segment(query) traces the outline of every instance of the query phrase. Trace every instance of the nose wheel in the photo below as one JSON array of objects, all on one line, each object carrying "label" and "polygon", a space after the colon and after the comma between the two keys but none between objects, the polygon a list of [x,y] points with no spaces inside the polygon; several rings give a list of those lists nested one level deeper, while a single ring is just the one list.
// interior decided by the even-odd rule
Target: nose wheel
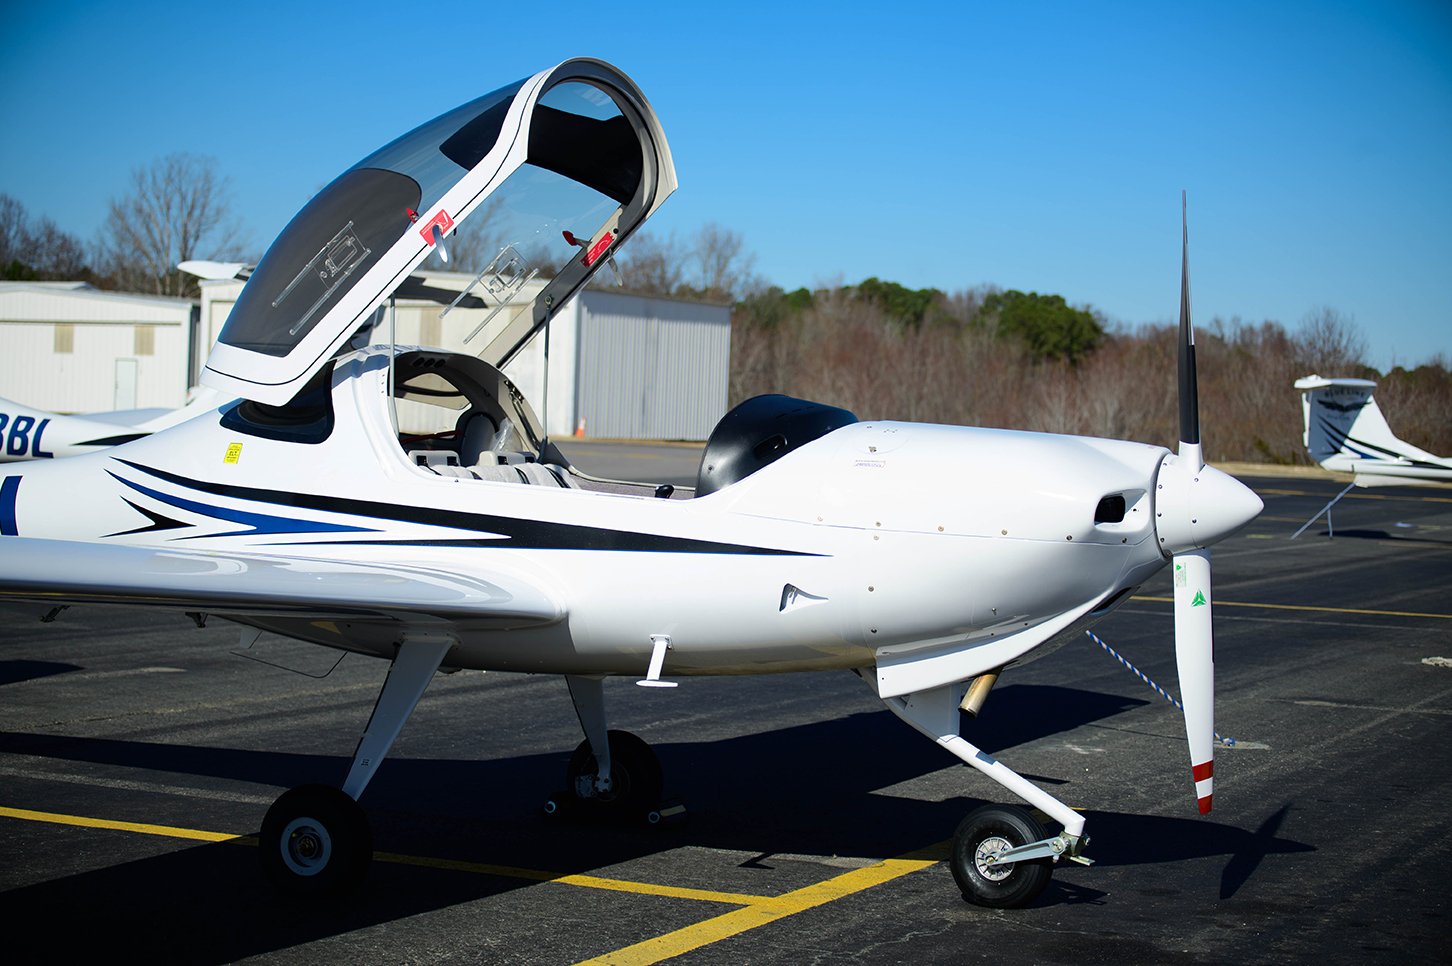
[{"label": "nose wheel", "polygon": [[999,862],[1000,857],[1012,849],[1044,840],[1045,831],[1038,821],[1025,810],[1016,806],[988,805],[974,810],[960,824],[954,836],[950,863],[953,876],[966,901],[992,908],[1018,908],[1029,904],[1045,890],[1052,876],[1052,862],[1048,859]]},{"label": "nose wheel", "polygon": [[297,895],[324,895],[349,891],[363,881],[372,857],[371,832],[365,815],[354,799],[335,787],[322,785],[303,785],[281,795],[265,815],[260,835],[260,856],[264,874],[279,888]]}]

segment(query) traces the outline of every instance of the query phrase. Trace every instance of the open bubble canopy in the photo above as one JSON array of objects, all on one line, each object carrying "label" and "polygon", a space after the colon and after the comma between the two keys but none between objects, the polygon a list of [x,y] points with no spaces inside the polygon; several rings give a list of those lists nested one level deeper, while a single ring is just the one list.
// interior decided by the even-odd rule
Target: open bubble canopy
[{"label": "open bubble canopy", "polygon": [[213,388],[274,406],[288,402],[360,327],[372,324],[380,307],[426,256],[437,250],[446,258],[450,236],[471,218],[497,253],[476,282],[475,292],[487,305],[531,303],[490,336],[479,355],[502,367],[675,189],[674,167],[657,117],[636,85],[612,66],[594,59],[574,59],[478,98],[425,123],[364,158],[328,185],[298,213],[272,244],[246,284],[208,360],[202,381]]}]

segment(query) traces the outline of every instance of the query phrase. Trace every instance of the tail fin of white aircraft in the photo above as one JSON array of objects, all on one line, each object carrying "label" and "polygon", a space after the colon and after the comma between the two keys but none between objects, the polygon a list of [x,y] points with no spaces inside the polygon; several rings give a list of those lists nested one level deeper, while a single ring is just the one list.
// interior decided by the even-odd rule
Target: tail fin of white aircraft
[{"label": "tail fin of white aircraft", "polygon": [[[1359,485],[1374,485],[1380,481],[1397,483],[1443,481],[1452,470],[1452,462],[1429,453],[1395,436],[1373,397],[1374,382],[1364,379],[1323,377],[1312,375],[1296,380],[1294,387],[1302,391],[1304,442],[1312,459],[1327,470],[1355,473]],[[1395,477],[1382,481],[1381,476]]]}]

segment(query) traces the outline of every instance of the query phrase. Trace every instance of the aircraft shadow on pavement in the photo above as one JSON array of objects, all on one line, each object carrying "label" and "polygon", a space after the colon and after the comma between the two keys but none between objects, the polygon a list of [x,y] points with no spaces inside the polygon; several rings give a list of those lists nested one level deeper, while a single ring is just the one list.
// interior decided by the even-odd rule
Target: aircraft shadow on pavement
[{"label": "aircraft shadow on pavement", "polygon": [[[379,851],[577,874],[679,848],[734,850],[756,857],[740,867],[771,869],[773,854],[880,857],[900,855],[948,838],[979,795],[1006,802],[1009,796],[883,710],[716,741],[657,742],[669,789],[683,796],[689,815],[680,825],[613,827],[543,817],[541,804],[561,783],[569,752],[480,760],[389,758],[363,797]],[[25,921],[25,910],[85,909],[91,926],[66,940],[77,943],[105,934],[113,948],[176,949],[157,926],[159,896],[165,896],[165,920],[223,962],[509,891],[531,881],[377,861],[361,893],[308,910],[274,893],[257,872],[255,849],[206,844],[15,889],[0,897],[0,906]],[[256,783],[278,787],[341,779],[349,764],[340,756],[289,754],[22,733],[0,734],[0,751],[189,776]],[[1234,892],[1266,854],[1310,849],[1275,837],[1273,825],[1254,833],[1201,821],[1094,812],[1095,859],[1108,865],[1133,865],[1213,855],[1232,856],[1222,888]],[[1146,703],[1140,700],[1055,686],[1014,685],[993,695],[998,714],[965,724],[964,733],[986,750],[998,751],[1063,732]],[[935,802],[912,797],[912,789],[873,793],[916,778],[950,789]],[[1094,891],[1065,884],[1046,894],[1045,902],[1094,902]],[[180,824],[175,808],[151,821]],[[44,855],[21,855],[15,861],[42,863]],[[40,947],[58,953],[68,949],[64,942]]]},{"label": "aircraft shadow on pavement", "polygon": [[70,672],[82,670],[79,665],[68,663],[32,660],[16,660],[0,661],[0,686],[8,685]]},{"label": "aircraft shadow on pavement", "polygon": [[[686,804],[688,820],[669,834],[670,848],[684,840],[717,848],[835,855],[886,856],[908,852],[949,836],[978,794],[1007,802],[1011,796],[883,710],[713,741],[654,741],[666,778],[666,794]],[[624,858],[649,842],[662,841],[658,829],[646,829],[645,838],[618,854],[608,843],[629,840],[628,829],[604,835],[587,823],[558,819],[551,834],[498,836],[488,831],[502,823],[535,822],[546,799],[562,791],[571,747],[553,753],[473,760],[389,757],[361,799],[376,825],[381,848],[400,849],[385,838],[395,830],[426,854],[449,854],[460,839],[440,835],[441,819],[477,825],[486,854],[471,859],[525,865],[541,862],[541,847],[558,868],[575,871]],[[21,733],[0,733],[0,752],[287,788],[313,782],[341,783],[351,763],[342,757]],[[1142,700],[1054,686],[1013,685],[996,692],[984,718],[963,722],[963,733],[990,754],[1069,730],[1145,704]],[[922,801],[907,790],[881,795],[873,792],[952,768],[940,801]],[[1050,785],[1065,782],[1053,775],[1034,777]],[[547,848],[546,843],[567,843],[566,849]]]},{"label": "aircraft shadow on pavement", "polygon": [[[0,907],[7,921],[6,958],[13,963],[112,961],[120,954],[135,962],[228,963],[388,923],[518,888],[523,882],[480,875],[375,862],[367,882],[356,892],[335,898],[300,900],[274,891],[259,875],[256,848],[210,843],[42,883],[0,894]],[[383,940],[376,954],[383,958],[391,944]]]},{"label": "aircraft shadow on pavement", "polygon": [[1094,843],[1091,851],[1097,865],[1107,868],[1136,865],[1181,862],[1194,859],[1224,856],[1228,859],[1221,876],[1220,899],[1229,899],[1247,882],[1266,856],[1315,852],[1316,846],[1277,836],[1278,831],[1292,805],[1284,804],[1253,831],[1206,819],[1154,816],[1116,812],[1089,811],[1085,813],[1093,833]]},{"label": "aircraft shadow on pavement", "polygon": [[1318,532],[1311,531],[1301,534],[1301,539],[1314,538],[1387,541],[1399,543],[1438,547],[1452,546],[1452,542],[1445,539],[1438,539],[1417,528],[1409,528],[1403,532],[1393,532],[1381,529],[1350,528],[1346,529],[1336,528],[1333,534],[1323,527]]}]

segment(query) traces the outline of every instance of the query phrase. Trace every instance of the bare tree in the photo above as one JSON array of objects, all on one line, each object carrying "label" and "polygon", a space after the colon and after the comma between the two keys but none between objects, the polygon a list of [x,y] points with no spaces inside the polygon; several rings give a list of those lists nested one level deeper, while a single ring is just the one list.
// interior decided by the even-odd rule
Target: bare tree
[{"label": "bare tree", "polygon": [[32,219],[19,201],[8,195],[0,194],[0,277],[18,279],[81,280],[89,276],[83,245],[75,236],[63,231],[49,218]]},{"label": "bare tree", "polygon": [[699,230],[690,258],[691,263],[696,269],[694,289],[696,294],[704,298],[735,301],[759,284],[751,272],[755,256],[745,251],[742,235],[710,222]]},{"label": "bare tree", "polygon": [[0,270],[8,271],[13,262],[23,262],[27,231],[27,216],[23,205],[18,201],[7,194],[0,194]]},{"label": "bare tree", "polygon": [[1368,345],[1353,320],[1332,308],[1323,306],[1314,310],[1302,320],[1296,336],[1297,361],[1305,370],[1305,374],[1318,374],[1330,377],[1356,375],[1363,367]]},{"label": "bare tree", "polygon": [[[662,295],[675,295],[683,284],[686,254],[673,233],[665,238],[649,232],[642,232],[627,240],[622,247],[617,262],[621,273],[623,289],[643,294]],[[613,275],[607,279],[613,282]]]},{"label": "bare tree", "polygon": [[734,302],[762,287],[760,279],[751,272],[755,256],[746,251],[741,235],[711,222],[700,229],[689,246],[682,243],[674,233],[664,237],[649,233],[643,233],[629,240],[622,248],[619,261],[624,288],[644,294],[667,295]]},{"label": "bare tree", "polygon": [[1379,380],[1375,392],[1380,405],[1391,426],[1398,436],[1434,454],[1452,454],[1452,423],[1447,419],[1452,410],[1452,359],[1439,353],[1427,362],[1410,370],[1397,366]]},{"label": "bare tree", "polygon": [[132,172],[131,194],[111,202],[98,247],[100,265],[120,289],[174,296],[196,294],[196,280],[175,268],[179,262],[190,259],[228,259],[236,256],[243,244],[241,227],[230,211],[228,181],[217,173],[215,159],[176,152]]}]

